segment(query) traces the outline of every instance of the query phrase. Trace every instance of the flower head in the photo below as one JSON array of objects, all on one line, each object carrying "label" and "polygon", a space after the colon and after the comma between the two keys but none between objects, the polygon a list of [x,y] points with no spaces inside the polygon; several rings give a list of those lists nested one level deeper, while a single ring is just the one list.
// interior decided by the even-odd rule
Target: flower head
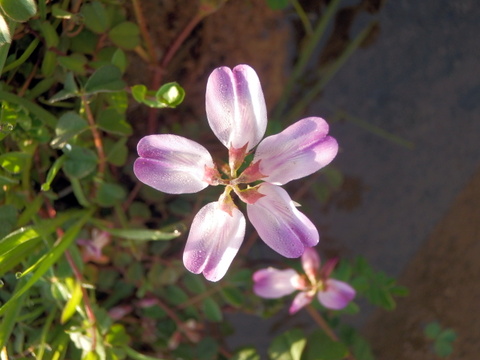
[{"label": "flower head", "polygon": [[[234,203],[232,196],[234,194],[247,205],[247,214],[262,240],[281,255],[292,258],[301,256],[307,248],[314,246],[320,241],[318,231],[310,220],[298,210],[286,191],[278,186],[293,180],[312,174],[332,161],[339,149],[336,140],[328,135],[328,124],[321,118],[311,117],[300,120],[280,133],[261,140],[265,133],[267,124],[267,111],[259,78],[253,69],[247,65],[238,65],[233,70],[227,67],[221,67],[214,70],[208,79],[206,94],[206,111],[209,124],[216,136],[228,150],[229,157],[228,166],[220,166],[221,174],[207,149],[193,141],[177,135],[166,134],[146,136],[139,141],[137,148],[139,156],[134,165],[134,172],[140,181],[160,191],[172,194],[195,193],[207,187],[221,185],[226,188],[218,201],[205,205],[194,218],[188,238],[183,258],[186,268],[195,273],[203,273],[208,280],[216,281],[224,276],[243,241],[246,223],[244,216]],[[239,171],[247,154],[257,147],[252,161],[243,171]]]},{"label": "flower head", "polygon": [[335,310],[343,309],[355,296],[355,291],[348,283],[330,278],[331,273],[336,263],[336,260],[330,260],[322,267],[320,267],[320,259],[317,252],[311,248],[307,248],[302,256],[302,264],[305,274],[300,275],[294,269],[287,269],[281,270],[273,268],[269,268],[258,270],[253,274],[254,288],[255,295],[265,298],[279,298],[297,291],[300,291],[295,297],[289,309],[290,314],[294,314],[303,307],[307,305],[313,300],[316,295],[320,303],[327,308]]}]

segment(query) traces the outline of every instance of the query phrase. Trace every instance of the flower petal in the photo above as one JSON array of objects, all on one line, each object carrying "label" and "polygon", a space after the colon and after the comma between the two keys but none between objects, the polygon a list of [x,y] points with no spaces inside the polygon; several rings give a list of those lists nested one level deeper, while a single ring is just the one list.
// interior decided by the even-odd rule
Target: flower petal
[{"label": "flower petal", "polygon": [[227,67],[221,67],[214,70],[208,79],[206,91],[206,112],[210,126],[217,137],[227,148],[233,147],[237,149],[241,148],[248,143],[247,152],[259,143],[265,132],[267,124],[267,112],[264,97],[259,79],[255,71],[249,65],[238,65],[232,70]]},{"label": "flower petal", "polygon": [[292,315],[307,305],[310,304],[313,299],[314,295],[313,293],[301,292],[300,291],[295,297],[289,309],[289,314]]},{"label": "flower petal", "polygon": [[331,279],[326,280],[326,290],[318,292],[318,301],[322,304],[327,308],[331,309],[336,310],[342,309],[347,306],[350,301],[354,298],[356,293],[354,289],[348,284],[342,281]]},{"label": "flower petal", "polygon": [[304,214],[297,210],[294,203],[285,190],[277,186],[266,183],[262,183],[259,187],[259,193],[266,195],[260,198],[253,204],[247,204],[247,213],[249,218],[262,240],[275,251],[286,257],[292,258],[301,256],[304,252],[305,248],[315,246],[319,240],[319,235],[317,230],[313,224]]},{"label": "flower petal", "polygon": [[209,184],[205,179],[205,166],[213,168],[214,164],[211,156],[207,149],[201,145],[193,141],[180,136],[168,134],[161,135],[152,135],[142,138],[137,145],[137,150],[140,157],[134,162],[134,172],[138,179],[144,183],[160,191],[171,194],[194,193],[206,188]]},{"label": "flower petal", "polygon": [[310,117],[301,120],[290,126],[278,134],[267,137],[259,144],[256,150],[253,162],[260,161],[260,172],[268,176],[262,180],[278,185],[282,185],[287,183],[292,180],[304,177],[317,171],[331,162],[338,152],[338,145],[335,139],[327,135],[328,133],[328,124],[322,118],[314,117]]},{"label": "flower petal", "polygon": [[269,267],[269,268],[259,270],[254,273],[253,276],[254,285],[253,290],[256,295],[265,298],[279,298],[292,293],[296,290],[295,284],[296,282],[296,278],[299,277],[298,273],[292,269],[281,270]]},{"label": "flower petal", "polygon": [[206,205],[198,212],[193,220],[183,256],[183,261],[186,268],[190,271],[197,274],[203,273],[206,279],[213,281],[218,281],[225,275],[244,238],[246,222],[244,216],[238,208],[234,208],[231,215],[221,209],[219,202],[213,202]]},{"label": "flower petal", "polygon": [[310,247],[311,248],[306,248],[301,258],[302,266],[306,274],[311,281],[315,280],[319,271],[320,267],[320,257],[315,249]]}]

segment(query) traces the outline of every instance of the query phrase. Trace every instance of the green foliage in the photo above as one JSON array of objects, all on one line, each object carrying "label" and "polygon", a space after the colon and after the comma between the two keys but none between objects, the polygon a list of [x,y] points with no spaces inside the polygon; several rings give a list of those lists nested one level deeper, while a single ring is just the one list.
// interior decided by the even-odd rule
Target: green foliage
[{"label": "green foliage", "polygon": [[304,356],[302,356],[302,360],[339,360],[344,359],[348,355],[349,351],[347,347],[343,342],[339,341],[332,340],[323,330],[317,330],[310,335],[308,339],[308,344]]},{"label": "green foliage", "polygon": [[360,294],[364,296],[373,304],[387,310],[391,310],[395,309],[396,305],[394,298],[396,296],[405,296],[409,293],[405,287],[397,285],[395,279],[388,276],[383,272],[374,270],[366,261],[363,257],[358,257],[354,263],[350,265],[345,262],[341,263],[339,271],[345,276],[345,274],[351,273],[356,275],[351,281],[351,283]]},{"label": "green foliage", "polygon": [[[173,197],[139,186],[132,172],[136,140],[146,132],[146,120],[127,110],[133,99],[160,119],[163,109],[180,107],[185,99],[185,91],[179,83],[152,80],[148,85],[131,83],[133,67],[148,71],[154,66],[160,75],[169,69],[155,54],[166,54],[168,49],[149,49],[149,38],[138,15],[123,1],[107,0],[61,1],[0,0],[0,351],[11,359],[21,359],[30,356],[40,359],[158,360],[176,358],[207,360],[214,359],[259,360],[261,351],[250,347],[234,351],[225,348],[225,337],[233,332],[228,315],[231,311],[270,316],[283,309],[283,299],[266,304],[252,294],[252,271],[248,257],[238,261],[238,268],[232,269],[222,281],[212,284],[199,275],[188,273],[180,260],[192,212],[211,196]],[[280,360],[340,359],[352,353],[357,360],[372,360],[369,344],[355,332],[342,328],[339,314],[352,314],[360,310],[354,303],[341,312],[320,312],[330,327],[339,333],[340,341],[333,340],[320,330],[309,333],[292,328],[273,339],[268,350],[269,358]],[[342,262],[335,272],[337,278],[352,282],[360,293],[373,303],[386,308],[394,308],[393,296],[403,295],[405,291],[382,273],[375,272],[359,259],[355,263]],[[315,184],[313,191],[318,200],[326,201],[332,191],[340,189],[344,177],[336,169],[325,169],[323,181]],[[201,125],[169,121],[160,127],[172,132],[199,132]],[[223,4],[223,0],[201,1],[200,16],[213,12]],[[444,352],[452,333],[435,333],[435,343]],[[289,0],[267,1],[275,9],[286,8]]]},{"label": "green foliage", "polygon": [[306,344],[307,340],[304,335],[302,331],[298,329],[292,329],[276,337],[273,341],[268,350],[269,355],[270,359],[275,360],[300,360]]},{"label": "green foliage", "polygon": [[424,333],[427,338],[433,341],[433,350],[436,355],[442,357],[446,357],[453,353],[453,343],[457,337],[457,333],[452,329],[447,328],[443,329],[440,324],[436,321],[426,324],[424,329]]}]

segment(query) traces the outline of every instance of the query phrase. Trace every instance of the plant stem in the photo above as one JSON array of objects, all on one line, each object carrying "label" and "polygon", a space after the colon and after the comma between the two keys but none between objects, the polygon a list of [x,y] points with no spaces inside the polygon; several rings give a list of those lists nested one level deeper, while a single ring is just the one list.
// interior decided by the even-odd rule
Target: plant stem
[{"label": "plant stem", "polygon": [[311,36],[313,32],[313,29],[308,17],[298,0],[291,0],[291,2],[293,6],[294,7],[307,35],[307,36]]},{"label": "plant stem", "polygon": [[325,320],[317,311],[312,305],[308,305],[307,304],[306,309],[312,318],[327,335],[334,341],[339,341],[339,339],[335,333],[333,331]]},{"label": "plant stem", "polygon": [[94,142],[95,147],[97,151],[99,159],[98,172],[99,179],[103,179],[105,171],[106,162],[106,158],[103,147],[102,139],[100,134],[95,123],[95,120],[92,112],[85,95],[82,95],[81,97],[86,116],[93,136]]},{"label": "plant stem", "polygon": [[[312,318],[325,333],[329,336],[331,340],[336,341],[336,342],[341,340],[338,337],[334,332],[329,325],[316,309],[310,304],[306,306],[307,313],[308,312]],[[354,356],[350,354],[346,355],[346,359],[352,360],[356,360]]]},{"label": "plant stem", "polygon": [[149,60],[151,64],[155,64],[156,62],[155,47],[149,32],[147,28],[147,24],[144,17],[140,2],[139,0],[132,0],[132,3],[136,20],[143,38],[145,42],[149,56]]},{"label": "plant stem", "polygon": [[334,14],[341,0],[332,0],[318,22],[312,34],[301,50],[299,58],[295,65],[291,75],[287,83],[272,117],[274,120],[278,120],[288,105],[287,100],[290,96],[296,83],[305,70],[306,67],[315,49],[318,45],[324,33],[326,28]]},{"label": "plant stem", "polygon": [[299,116],[312,101],[319,95],[326,85],[351,56],[358,48],[368,35],[375,24],[374,21],[364,28],[360,34],[358,34],[356,38],[350,42],[338,59],[334,62],[325,68],[320,69],[318,73],[320,80],[312,87],[310,91],[302,96],[285,116],[286,119],[290,120]]},{"label": "plant stem", "polygon": [[[97,337],[96,318],[91,305],[87,290],[85,287],[81,286],[82,293],[84,305],[87,315],[92,327],[92,350],[93,352],[96,348]],[[83,283],[83,276],[82,274],[76,265],[69,251],[67,249],[64,253],[67,260],[77,281],[81,284]],[[56,211],[53,207],[48,198],[45,198],[45,203],[47,210],[48,217],[52,219],[56,217]],[[61,238],[65,232],[59,227],[56,231],[59,238]]]}]

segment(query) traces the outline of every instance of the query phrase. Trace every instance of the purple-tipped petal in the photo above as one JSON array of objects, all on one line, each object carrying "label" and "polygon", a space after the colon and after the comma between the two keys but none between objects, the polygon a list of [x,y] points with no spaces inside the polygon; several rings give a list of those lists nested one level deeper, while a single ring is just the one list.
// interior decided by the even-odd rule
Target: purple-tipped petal
[{"label": "purple-tipped petal", "polygon": [[137,150],[140,157],[134,162],[134,172],[138,179],[144,183],[160,191],[171,194],[194,193],[199,191],[205,188],[209,185],[205,177],[205,167],[213,168],[214,164],[211,156],[207,149],[201,145],[193,141],[180,136],[168,134],[162,135],[152,135],[142,138],[137,145]]},{"label": "purple-tipped petal", "polygon": [[221,209],[219,202],[213,202],[204,206],[196,215],[192,223],[183,256],[183,261],[186,268],[190,271],[197,274],[202,273],[208,281],[218,281],[225,275],[239,248],[244,238],[246,222],[244,216],[238,208],[232,209],[232,216]]},{"label": "purple-tipped petal", "polygon": [[254,285],[253,290],[256,295],[265,298],[279,298],[292,293],[297,290],[295,284],[299,281],[295,281],[299,276],[296,270],[290,269],[281,270],[269,267],[271,268],[262,269],[257,271],[253,274]]},{"label": "purple-tipped petal", "polygon": [[314,295],[313,293],[305,292],[299,292],[295,297],[289,309],[289,314],[292,315],[307,305],[310,304],[313,299]]},{"label": "purple-tipped petal", "polygon": [[317,294],[319,302],[327,308],[331,309],[336,310],[342,309],[347,306],[350,301],[354,298],[356,293],[354,289],[348,284],[342,281],[332,279],[328,279],[325,284],[326,288],[326,291],[321,291]]},{"label": "purple-tipped petal", "polygon": [[227,148],[233,147],[237,149],[241,148],[248,143],[247,152],[259,143],[265,132],[267,124],[267,112],[264,97],[259,79],[255,71],[249,65],[238,65],[232,70],[227,67],[221,67],[214,70],[208,79],[206,93],[206,112],[210,126],[217,137]]},{"label": "purple-tipped petal", "polygon": [[260,172],[268,176],[262,180],[278,185],[282,185],[287,183],[292,180],[302,178],[315,172],[327,165],[333,160],[338,151],[338,145],[335,139],[327,135],[328,133],[328,125],[323,119],[316,117],[310,117],[301,120],[290,126],[280,133],[266,138],[259,144],[256,150],[253,162],[260,161]]},{"label": "purple-tipped petal", "polygon": [[312,281],[316,278],[320,268],[320,258],[317,252],[314,248],[306,248],[301,258],[302,266],[304,270],[307,275]]},{"label": "purple-tipped petal", "polygon": [[315,246],[319,241],[319,235],[317,230],[313,224],[304,214],[297,210],[294,203],[285,190],[277,186],[266,183],[261,183],[258,192],[266,196],[259,199],[253,204],[247,204],[247,211],[248,217],[263,241],[274,250],[285,257],[292,258],[301,256],[304,252],[305,248]]}]

